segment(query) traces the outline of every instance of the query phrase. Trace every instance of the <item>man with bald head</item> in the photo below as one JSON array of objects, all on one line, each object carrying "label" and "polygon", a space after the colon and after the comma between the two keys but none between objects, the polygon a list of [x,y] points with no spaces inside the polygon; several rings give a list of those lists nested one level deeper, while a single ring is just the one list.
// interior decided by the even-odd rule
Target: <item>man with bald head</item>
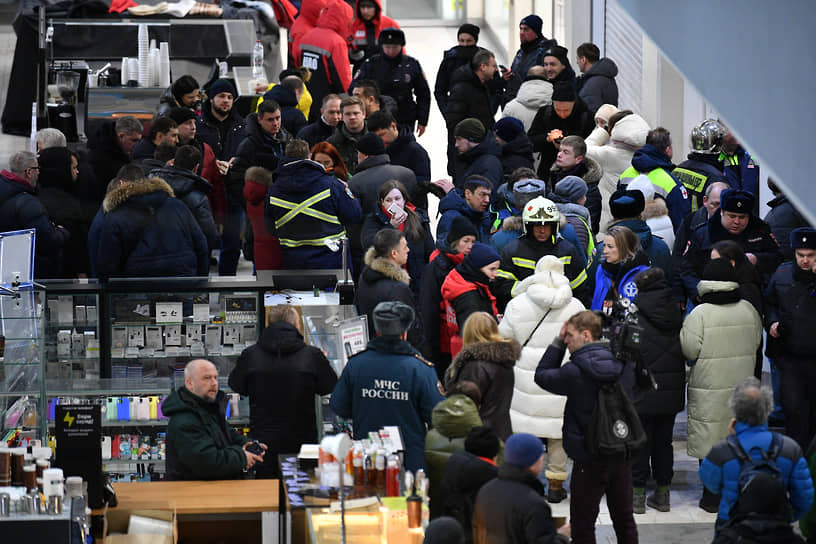
[{"label": "man with bald head", "polygon": [[243,471],[251,469],[255,464],[263,460],[263,454],[258,455],[247,450],[251,440],[238,433],[228,425],[226,418],[227,399],[223,392],[219,391],[218,370],[212,362],[202,359],[189,361],[184,370],[185,385],[171,393],[162,404],[162,412],[170,418],[167,431],[167,480],[212,480],[241,478]]}]

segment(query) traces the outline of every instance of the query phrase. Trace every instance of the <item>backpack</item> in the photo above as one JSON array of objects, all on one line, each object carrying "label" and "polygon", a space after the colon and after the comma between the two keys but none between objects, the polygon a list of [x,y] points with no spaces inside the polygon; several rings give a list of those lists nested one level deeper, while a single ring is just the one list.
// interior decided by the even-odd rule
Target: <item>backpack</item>
[{"label": "backpack", "polygon": [[740,496],[749,482],[760,473],[769,474],[782,481],[782,473],[776,461],[783,444],[783,437],[777,433],[773,432],[773,437],[767,452],[756,446],[750,450],[759,449],[761,456],[758,460],[747,454],[736,436],[730,435],[726,438],[727,443],[740,464],[740,470],[737,481],[738,494],[737,499],[732,506],[729,515],[736,512],[740,501]]},{"label": "backpack", "polygon": [[623,455],[627,460],[632,458],[647,444],[647,437],[634,406],[621,386],[619,377],[615,382],[596,382],[598,387],[596,402],[589,425],[585,433],[585,447],[593,458],[602,458]]}]

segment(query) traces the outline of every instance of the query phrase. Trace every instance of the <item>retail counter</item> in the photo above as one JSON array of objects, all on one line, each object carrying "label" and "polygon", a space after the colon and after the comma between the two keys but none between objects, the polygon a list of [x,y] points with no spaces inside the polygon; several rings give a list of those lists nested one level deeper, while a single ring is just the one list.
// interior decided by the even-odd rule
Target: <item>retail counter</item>
[{"label": "retail counter", "polygon": [[128,482],[113,484],[118,500],[117,510],[158,510],[175,511],[178,517],[179,542],[234,542],[239,543],[258,542],[270,544],[279,542],[279,480],[229,480],[219,481]]}]

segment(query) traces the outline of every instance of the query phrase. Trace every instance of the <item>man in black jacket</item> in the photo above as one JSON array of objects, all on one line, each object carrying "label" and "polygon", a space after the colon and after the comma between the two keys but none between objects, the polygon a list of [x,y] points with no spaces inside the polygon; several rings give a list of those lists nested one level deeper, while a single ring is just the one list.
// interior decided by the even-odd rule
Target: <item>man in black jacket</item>
[{"label": "man in black jacket", "polygon": [[446,108],[445,120],[448,131],[448,171],[452,176],[454,172],[455,151],[454,147],[455,131],[456,126],[463,120],[469,118],[474,118],[480,121],[486,130],[492,130],[495,121],[494,117],[496,108],[491,101],[490,91],[486,83],[492,80],[497,70],[496,58],[491,51],[481,50],[474,55],[470,64],[456,69],[451,78],[451,89]]},{"label": "man in black jacket", "polygon": [[168,143],[174,145],[178,145],[178,126],[175,120],[168,116],[155,118],[150,125],[149,134],[141,139],[132,152],[131,160],[135,161],[152,158],[157,147],[164,143]]},{"label": "man in black jacket", "polygon": [[520,47],[513,60],[510,70],[505,70],[502,74],[506,88],[504,99],[505,104],[516,97],[519,88],[528,71],[532,66],[544,64],[544,53],[558,44],[556,40],[546,38],[542,33],[543,21],[539,16],[532,14],[523,18],[519,24],[519,31]]},{"label": "man in black jacket", "polygon": [[268,311],[269,325],[263,331],[258,342],[243,351],[229,377],[229,386],[234,392],[250,397],[250,435],[268,446],[264,462],[255,466],[259,477],[277,478],[277,454],[297,452],[303,443],[316,443],[318,439],[315,411],[315,395],[325,395],[331,393],[337,382],[337,376],[333,368],[320,349],[305,344],[302,334],[302,323],[299,315],[292,305],[277,305]]},{"label": "man in black jacket", "polygon": [[32,228],[36,230],[34,278],[48,278],[61,268],[59,260],[62,255],[62,251],[70,236],[69,232],[62,227],[53,224],[44,205],[35,195],[39,172],[37,157],[29,151],[21,151],[12,155],[9,161],[9,170],[0,171],[0,231],[5,232]]},{"label": "man in black jacket", "polygon": [[[430,159],[426,150],[419,144],[408,130],[400,131],[394,117],[389,111],[380,110],[371,114],[367,120],[368,130],[378,135],[383,141],[390,159],[391,164],[406,167],[414,172],[419,187],[427,187],[430,181],[431,170],[430,165]],[[427,211],[427,192],[423,190],[422,195],[412,203]]]},{"label": "man in black jacket", "polygon": [[567,524],[556,530],[551,511],[545,497],[544,485],[537,479],[543,467],[543,446],[540,439],[527,433],[516,433],[506,441],[504,455],[504,462],[499,468],[497,478],[483,485],[477,496],[473,518],[473,540],[475,544],[485,544],[499,542],[510,544],[535,543],[565,544],[569,542],[571,525]]},{"label": "man in black jacket", "polygon": [[320,109],[320,116],[317,121],[302,128],[297,134],[297,139],[301,139],[305,141],[309,144],[310,149],[320,142],[328,140],[334,133],[335,129],[342,118],[341,109],[340,110],[341,99],[339,95],[332,93],[324,96]]},{"label": "man in black jacket", "polygon": [[459,67],[470,64],[475,53],[481,49],[477,45],[480,32],[480,28],[476,25],[466,23],[460,26],[457,32],[457,46],[445,51],[436,76],[434,91],[434,96],[440,111],[444,117],[447,110],[446,106],[451,87],[451,75]]},{"label": "man in black jacket", "polygon": [[[601,339],[601,317],[594,312],[584,311],[572,316],[563,326],[560,334],[547,349],[536,370],[535,383],[553,394],[567,396],[564,418],[563,439],[565,451],[574,462],[571,484],[570,518],[575,542],[591,542],[595,540],[595,524],[602,496],[606,494],[608,508],[619,544],[630,544],[639,542],[632,510],[632,482],[631,463],[626,459],[615,457],[594,457],[588,451],[585,438],[596,403],[598,382],[614,382],[619,380],[625,391],[631,396],[634,379],[633,365],[618,361],[611,352],[608,341]],[[571,353],[570,361],[561,366],[566,349]]]},{"label": "man in black jacket", "polygon": [[142,137],[143,128],[141,122],[132,116],[124,116],[114,121],[104,122],[93,138],[89,139],[88,145],[89,149],[88,160],[95,174],[95,184],[91,191],[91,197],[97,202],[101,202],[105,195],[107,184],[114,178],[121,167],[131,162],[131,153]]}]

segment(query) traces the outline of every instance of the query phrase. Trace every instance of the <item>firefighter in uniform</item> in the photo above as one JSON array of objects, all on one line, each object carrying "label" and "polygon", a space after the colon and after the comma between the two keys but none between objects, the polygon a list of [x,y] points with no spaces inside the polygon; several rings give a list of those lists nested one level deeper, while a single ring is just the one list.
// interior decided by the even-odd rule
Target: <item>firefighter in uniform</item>
[{"label": "firefighter in uniform", "polygon": [[493,291],[499,301],[499,309],[502,310],[513,296],[513,289],[518,282],[533,274],[538,260],[545,255],[554,255],[563,263],[565,274],[569,280],[574,296],[588,307],[592,293],[588,290],[587,275],[579,249],[559,234],[560,214],[554,202],[540,196],[527,203],[522,212],[522,235],[505,246],[501,253],[501,262]]},{"label": "firefighter in uniform", "polygon": [[[346,236],[345,225],[360,223],[362,219],[362,210],[359,202],[344,183],[326,173],[322,165],[309,159],[308,146],[304,141],[305,157],[283,157],[276,172],[277,179],[270,189],[265,209],[267,229],[280,240],[285,269],[338,269],[342,267],[342,254],[339,241]],[[287,154],[292,152],[288,145]]]},{"label": "firefighter in uniform", "polygon": [[691,138],[692,152],[688,155],[687,160],[681,163],[672,171],[672,175],[683,184],[689,194],[692,212],[697,211],[702,205],[706,189],[711,183],[722,182],[730,185],[729,181],[723,174],[723,165],[719,158],[720,149],[727,130],[719,121],[712,119],[707,119],[692,129]]},{"label": "firefighter in uniform", "polygon": [[426,427],[431,425],[431,414],[435,405],[443,399],[439,382],[432,363],[423,358],[406,340],[408,331],[415,317],[414,310],[407,304],[395,301],[386,301],[378,304],[373,311],[374,326],[378,335],[370,340],[365,350],[350,357],[331,396],[330,406],[339,417],[353,419],[354,436],[356,440],[366,438],[369,432],[376,432],[385,426],[399,426],[405,449],[405,468],[411,472],[424,467],[424,451]]},{"label": "firefighter in uniform", "polygon": [[417,59],[403,53],[402,49],[406,42],[403,31],[397,28],[387,28],[380,33],[379,40],[381,52],[366,60],[361,66],[349,88],[351,94],[357,80],[372,80],[377,83],[380,93],[395,99],[397,106],[396,122],[400,128],[408,128],[412,133],[416,124],[417,133],[421,136],[428,122],[431,99],[430,89],[423,71]]}]

